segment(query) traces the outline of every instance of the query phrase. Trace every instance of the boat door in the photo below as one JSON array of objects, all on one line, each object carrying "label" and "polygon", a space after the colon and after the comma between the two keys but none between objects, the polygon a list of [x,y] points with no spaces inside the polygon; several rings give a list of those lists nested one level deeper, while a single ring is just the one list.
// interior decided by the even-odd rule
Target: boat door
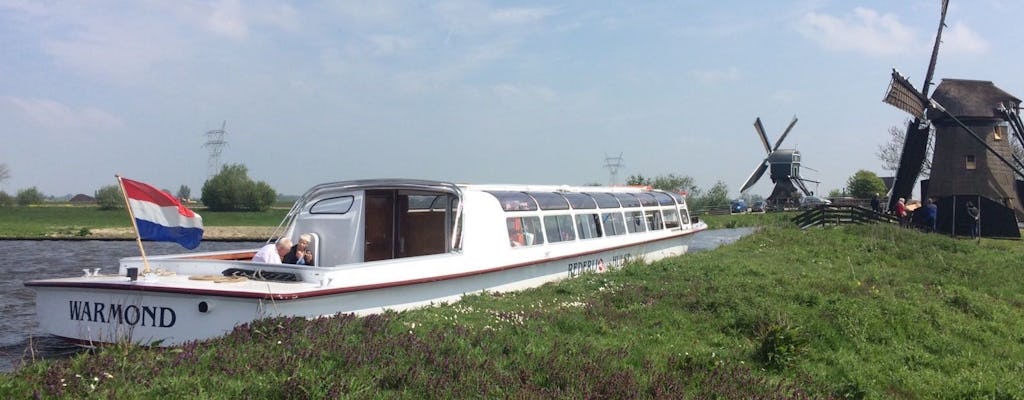
[{"label": "boat door", "polygon": [[451,239],[456,220],[455,211],[458,204],[457,198],[451,193],[416,190],[407,190],[380,189],[366,191],[364,213],[365,226],[364,235],[365,239],[364,262],[446,253],[452,247]]},{"label": "boat door", "polygon": [[364,261],[374,261],[394,258],[394,237],[393,233],[396,196],[396,192],[392,190],[367,190],[365,197],[365,238]]}]

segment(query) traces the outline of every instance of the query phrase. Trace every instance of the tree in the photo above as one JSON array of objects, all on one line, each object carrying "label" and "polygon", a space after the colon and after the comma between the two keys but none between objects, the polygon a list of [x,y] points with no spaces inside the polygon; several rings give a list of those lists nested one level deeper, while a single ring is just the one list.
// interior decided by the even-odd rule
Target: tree
[{"label": "tree", "polygon": [[228,164],[223,166],[221,172],[205,182],[202,189],[202,201],[211,211],[238,211],[242,210],[257,211],[264,211],[272,205],[278,194],[265,182],[255,182],[248,177],[246,167],[241,164]]},{"label": "tree", "polygon": [[121,189],[116,185],[108,185],[102,187],[94,193],[95,200],[101,210],[109,210],[123,208],[125,204],[125,201]]},{"label": "tree", "polygon": [[186,185],[181,185],[177,193],[177,198],[182,201],[186,201],[191,199],[191,192],[190,188]]},{"label": "tree", "polygon": [[688,206],[692,209],[701,209],[719,206],[728,206],[730,202],[728,194],[728,187],[723,181],[719,181],[704,194],[698,194],[688,196]]},{"label": "tree", "polygon": [[8,207],[14,205],[14,198],[4,191],[0,191],[0,207]]},{"label": "tree", "polygon": [[631,175],[626,179],[626,185],[637,186],[646,186],[651,184],[651,180],[642,176],[638,174],[636,175]]},{"label": "tree", "polygon": [[43,193],[39,192],[37,188],[33,186],[33,187],[26,189],[19,190],[16,195],[16,201],[18,205],[23,206],[34,205],[42,203],[44,198]]},{"label": "tree", "polygon": [[10,178],[9,168],[8,168],[6,164],[0,164],[0,183]]},{"label": "tree", "polygon": [[856,198],[871,198],[878,194],[886,193],[886,188],[884,182],[875,173],[864,170],[860,170],[848,179],[846,191],[852,196]]},{"label": "tree", "polygon": [[671,173],[667,175],[659,175],[652,179],[639,175],[632,175],[627,178],[626,185],[649,186],[655,189],[677,192],[681,191],[689,193],[698,190],[692,177],[688,176],[681,176]]},{"label": "tree", "polygon": [[[876,154],[881,161],[883,169],[894,172],[898,170],[906,133],[906,126],[912,121],[908,119],[903,126],[893,126],[889,128],[890,137],[890,141],[878,146],[879,150]],[[926,178],[929,176],[931,167],[931,156],[934,150],[933,134],[929,134],[924,161],[923,160],[921,171],[921,177]]]}]

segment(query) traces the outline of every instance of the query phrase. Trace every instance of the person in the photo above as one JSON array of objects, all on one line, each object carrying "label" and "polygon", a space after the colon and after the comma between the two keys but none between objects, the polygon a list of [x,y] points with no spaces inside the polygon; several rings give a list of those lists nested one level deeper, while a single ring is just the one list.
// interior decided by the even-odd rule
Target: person
[{"label": "person", "polygon": [[905,202],[905,198],[899,198],[895,209],[895,213],[899,221],[901,226],[907,226],[907,214]]},{"label": "person", "polygon": [[314,251],[309,246],[312,240],[312,235],[307,233],[305,234],[301,234],[298,241],[282,258],[283,263],[314,266]]},{"label": "person", "polygon": [[935,203],[934,198],[930,197],[927,200],[927,204],[925,207],[925,216],[924,220],[926,232],[935,232],[937,225],[937,215],[938,209]]},{"label": "person", "polygon": [[526,243],[521,221],[519,218],[510,218],[507,220],[507,224],[511,247],[515,247],[524,246]]},{"label": "person", "polygon": [[251,261],[253,262],[276,264],[282,263],[282,257],[289,251],[292,246],[292,241],[288,238],[281,238],[275,242],[277,243],[270,243],[264,246],[257,251]]},{"label": "person", "polygon": [[971,220],[971,238],[975,239],[980,237],[980,209],[974,205],[971,201],[968,201],[966,205],[968,215]]},{"label": "person", "polygon": [[881,213],[882,211],[879,196],[876,192],[871,200],[870,204],[873,211],[877,213]]}]

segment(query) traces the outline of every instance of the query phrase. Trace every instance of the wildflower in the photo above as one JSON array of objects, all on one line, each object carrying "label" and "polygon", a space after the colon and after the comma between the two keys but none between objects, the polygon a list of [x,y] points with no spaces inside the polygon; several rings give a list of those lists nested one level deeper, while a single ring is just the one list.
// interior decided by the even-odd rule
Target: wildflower
[{"label": "wildflower", "polygon": [[105,372],[103,374],[106,378],[111,379],[113,378],[113,375],[109,374],[111,373]]}]

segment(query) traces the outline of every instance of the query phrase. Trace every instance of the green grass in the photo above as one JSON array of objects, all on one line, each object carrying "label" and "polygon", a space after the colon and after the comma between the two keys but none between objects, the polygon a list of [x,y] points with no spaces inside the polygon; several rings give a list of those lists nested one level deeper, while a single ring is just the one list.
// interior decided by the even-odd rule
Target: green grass
[{"label": "green grass", "polygon": [[356,318],[348,315],[316,320],[271,319],[244,326],[228,337],[168,350],[113,346],[66,360],[33,362],[13,373],[0,375],[0,398],[52,397],[59,398],[510,398],[731,398],[1020,399],[1024,397],[1024,281],[1020,269],[1024,246],[1020,241],[966,241],[882,225],[801,230],[772,222],[734,244],[645,266],[635,265],[515,293],[472,295],[457,303],[418,310]]},{"label": "green grass", "polygon": [[[87,236],[91,229],[121,227],[130,228],[132,223],[126,210],[100,210],[96,207],[47,205],[47,206],[13,207],[0,207],[0,238],[82,237]],[[197,209],[203,218],[205,226],[276,226],[283,218],[288,210],[275,208],[264,212],[214,212]]]}]

